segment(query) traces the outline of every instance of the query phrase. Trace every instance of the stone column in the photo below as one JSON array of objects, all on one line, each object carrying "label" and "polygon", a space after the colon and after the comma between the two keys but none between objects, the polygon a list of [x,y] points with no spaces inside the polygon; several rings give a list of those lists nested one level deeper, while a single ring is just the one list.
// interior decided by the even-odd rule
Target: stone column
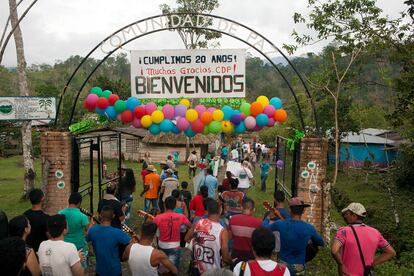
[{"label": "stone column", "polygon": [[43,186],[42,188],[46,195],[45,210],[48,214],[55,214],[60,210],[67,207],[68,203],[68,198],[71,193],[71,173],[72,149],[71,134],[68,132],[62,132],[46,131],[41,134],[41,152],[42,164]]},{"label": "stone column", "polygon": [[321,138],[303,138],[300,144],[299,174],[297,182],[297,196],[302,198],[306,203],[312,205],[308,209],[307,207],[303,217],[303,220],[314,225],[318,232],[322,233],[323,227],[324,212],[329,212],[324,205],[324,195],[323,191],[325,184],[327,161],[327,155],[328,143],[327,139]]}]

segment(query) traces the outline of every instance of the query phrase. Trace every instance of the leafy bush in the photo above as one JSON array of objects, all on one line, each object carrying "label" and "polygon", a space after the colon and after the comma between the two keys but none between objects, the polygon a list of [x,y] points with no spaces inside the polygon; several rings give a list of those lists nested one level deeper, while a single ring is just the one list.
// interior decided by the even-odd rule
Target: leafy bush
[{"label": "leafy bush", "polygon": [[393,173],[396,184],[401,187],[407,188],[414,189],[414,172],[413,168],[414,160],[414,146],[410,145],[412,146],[407,146],[403,147],[397,159],[396,163],[396,167]]}]

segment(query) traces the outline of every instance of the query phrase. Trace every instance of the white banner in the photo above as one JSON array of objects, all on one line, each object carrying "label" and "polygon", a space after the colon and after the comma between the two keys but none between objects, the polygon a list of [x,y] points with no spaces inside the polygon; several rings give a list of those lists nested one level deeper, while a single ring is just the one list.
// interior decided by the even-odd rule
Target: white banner
[{"label": "white banner", "polygon": [[53,97],[0,97],[0,120],[48,120],[55,119],[56,115],[56,99]]},{"label": "white banner", "polygon": [[175,50],[141,51],[131,51],[131,95],[142,99],[147,98],[230,98],[245,97],[245,55],[246,51],[243,49],[198,49],[194,50]]}]

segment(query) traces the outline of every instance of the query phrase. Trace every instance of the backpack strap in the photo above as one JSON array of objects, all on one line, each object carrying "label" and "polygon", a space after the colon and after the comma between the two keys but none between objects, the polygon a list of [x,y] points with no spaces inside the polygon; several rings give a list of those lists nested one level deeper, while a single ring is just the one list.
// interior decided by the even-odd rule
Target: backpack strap
[{"label": "backpack strap", "polygon": [[248,262],[244,261],[241,263],[240,269],[239,276],[244,276],[245,271],[247,263]]},{"label": "backpack strap", "polygon": [[365,270],[366,265],[365,262],[361,247],[359,240],[359,239],[353,226],[351,224],[350,227],[352,230],[356,240],[359,251],[360,256],[362,264],[363,264],[363,269]]}]

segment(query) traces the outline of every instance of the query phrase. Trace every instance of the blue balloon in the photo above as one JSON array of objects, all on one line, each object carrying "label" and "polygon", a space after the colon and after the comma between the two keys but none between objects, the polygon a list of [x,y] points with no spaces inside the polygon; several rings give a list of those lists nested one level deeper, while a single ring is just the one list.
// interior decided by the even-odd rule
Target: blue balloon
[{"label": "blue balloon", "polygon": [[160,128],[162,132],[167,132],[165,133],[172,131],[173,125],[172,121],[168,119],[164,119],[160,124]]},{"label": "blue balloon", "polygon": [[105,110],[107,109],[101,109],[97,107],[95,109],[96,113],[101,114],[99,115],[104,115],[105,114]]},{"label": "blue balloon", "polygon": [[246,132],[246,128],[244,123],[242,120],[242,122],[237,125],[236,125],[234,129],[235,133],[240,134],[244,133]]},{"label": "blue balloon", "polygon": [[117,112],[116,112],[114,107],[112,106],[108,106],[105,111],[105,114],[109,119],[114,120],[117,118]]},{"label": "blue balloon", "polygon": [[135,107],[138,107],[136,106],[140,105],[140,100],[138,98],[134,97],[130,97],[126,102],[126,109],[131,110],[129,111],[134,111]]},{"label": "blue balloon", "polygon": [[275,107],[275,109],[280,109],[282,106],[282,102],[278,97],[274,97],[272,98],[271,98],[269,102],[270,104],[271,105]]},{"label": "blue balloon", "polygon": [[241,111],[239,110],[233,110],[233,115],[241,114]]},{"label": "blue balloon", "polygon": [[178,130],[178,128],[174,123],[171,131],[171,132],[175,134],[179,134],[181,132],[179,128]]},{"label": "blue balloon", "polygon": [[224,116],[223,120],[230,120],[230,119],[233,114],[233,110],[232,108],[228,106],[224,106],[222,109],[223,114],[224,112]]},{"label": "blue balloon", "polygon": [[267,125],[269,119],[267,115],[263,113],[262,113],[257,116],[256,117],[256,123],[258,126],[262,126],[263,127]]},{"label": "blue balloon", "polygon": [[153,123],[148,129],[151,134],[154,135],[158,135],[161,131],[159,124],[155,124]]},{"label": "blue balloon", "polygon": [[187,130],[184,131],[186,132],[184,132],[186,136],[190,138],[195,136],[196,134],[191,128],[190,126]]}]

